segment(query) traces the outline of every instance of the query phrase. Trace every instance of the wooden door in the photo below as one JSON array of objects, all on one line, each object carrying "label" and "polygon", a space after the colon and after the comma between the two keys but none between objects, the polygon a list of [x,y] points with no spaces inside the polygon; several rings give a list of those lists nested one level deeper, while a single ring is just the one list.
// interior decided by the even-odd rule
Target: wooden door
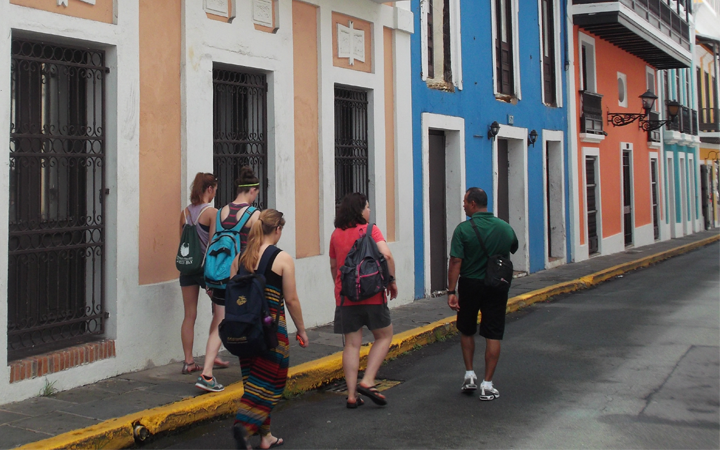
[{"label": "wooden door", "polygon": [[514,94],[513,48],[512,45],[512,0],[496,0],[496,37],[495,41],[496,51],[496,65],[497,89],[499,93],[510,95]]},{"label": "wooden door", "polygon": [[659,225],[660,221],[659,210],[659,203],[658,180],[658,165],[656,159],[651,159],[651,187],[652,203],[653,225],[654,239],[657,240],[660,238]]},{"label": "wooden door", "polygon": [[447,284],[448,251],[447,244],[447,235],[446,174],[445,141],[444,132],[432,130],[429,133],[429,208],[430,216],[429,220],[430,228],[430,270],[431,292],[446,290]]},{"label": "wooden door", "polygon": [[544,103],[554,106],[556,105],[556,76],[555,69],[556,65],[555,44],[554,0],[542,0],[541,6],[542,10],[543,40],[542,44],[543,48],[543,77]]},{"label": "wooden door", "polygon": [[596,161],[596,157],[586,157],[585,165],[586,167],[586,190],[587,204],[588,242],[589,254],[597,253],[599,248],[599,243],[597,221],[597,212],[598,200],[597,196]]},{"label": "wooden door", "polygon": [[632,195],[631,158],[630,151],[623,151],[623,176],[622,180],[623,186],[623,210],[624,232],[624,242],[626,246],[632,245],[633,244]]},{"label": "wooden door", "polygon": [[497,193],[497,204],[496,209],[497,217],[509,223],[510,222],[509,203],[509,165],[508,140],[504,139],[498,139],[497,144],[497,164],[498,168]]}]

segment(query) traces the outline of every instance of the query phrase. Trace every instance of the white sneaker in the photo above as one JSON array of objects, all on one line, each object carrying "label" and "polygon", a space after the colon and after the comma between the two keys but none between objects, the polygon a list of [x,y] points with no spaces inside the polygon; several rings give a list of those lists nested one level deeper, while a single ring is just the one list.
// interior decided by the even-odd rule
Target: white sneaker
[{"label": "white sneaker", "polygon": [[477,377],[473,376],[474,375],[469,375],[464,378],[464,380],[463,384],[461,388],[462,392],[469,392],[477,390],[478,386],[477,385]]},{"label": "white sneaker", "polygon": [[485,387],[481,385],[480,388],[480,394],[479,399],[482,401],[491,401],[499,397],[499,391],[493,387]]}]

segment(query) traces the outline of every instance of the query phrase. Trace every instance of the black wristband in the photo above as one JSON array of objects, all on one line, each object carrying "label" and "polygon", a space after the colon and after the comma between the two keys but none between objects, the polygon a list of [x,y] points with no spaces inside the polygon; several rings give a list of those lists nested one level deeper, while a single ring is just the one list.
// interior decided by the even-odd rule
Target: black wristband
[{"label": "black wristband", "polygon": [[454,290],[448,290],[447,293],[449,295],[456,295],[456,291]]},{"label": "black wristband", "polygon": [[390,275],[392,276],[389,276],[388,281],[389,279],[388,284],[391,283],[395,282],[396,281],[394,276]]}]

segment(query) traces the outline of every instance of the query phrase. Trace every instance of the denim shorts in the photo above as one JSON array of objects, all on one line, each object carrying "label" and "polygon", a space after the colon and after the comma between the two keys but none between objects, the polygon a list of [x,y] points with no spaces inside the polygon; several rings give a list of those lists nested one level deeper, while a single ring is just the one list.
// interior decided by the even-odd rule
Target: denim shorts
[{"label": "denim shorts", "polygon": [[391,319],[389,309],[386,303],[379,305],[352,305],[336,306],[334,322],[334,334],[346,334],[356,332],[366,325],[369,330],[385,328],[391,325]]}]

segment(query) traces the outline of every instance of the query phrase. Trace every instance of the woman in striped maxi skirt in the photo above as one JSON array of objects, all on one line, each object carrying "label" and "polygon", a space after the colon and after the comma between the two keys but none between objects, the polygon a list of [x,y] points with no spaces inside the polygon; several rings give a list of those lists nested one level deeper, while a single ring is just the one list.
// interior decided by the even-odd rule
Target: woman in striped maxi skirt
[{"label": "woman in striped maxi skirt", "polygon": [[279,211],[269,209],[262,212],[250,231],[246,249],[234,263],[231,272],[231,276],[237,274],[239,265],[244,265],[247,270],[253,272],[257,269],[261,258],[267,251],[269,259],[265,272],[266,284],[265,293],[273,319],[277,318],[278,322],[277,336],[279,345],[259,356],[240,359],[242,371],[244,392],[234,425],[233,432],[239,448],[250,448],[247,438],[256,434],[261,434],[260,449],[273,448],[283,444],[283,440],[270,434],[271,412],[282,396],[286,383],[289,364],[289,343],[284,309],[286,305],[296,327],[298,339],[303,347],[307,346],[308,340],[303,321],[301,308],[296,289],[294,263],[291,256],[275,246],[280,239],[285,221]]}]

